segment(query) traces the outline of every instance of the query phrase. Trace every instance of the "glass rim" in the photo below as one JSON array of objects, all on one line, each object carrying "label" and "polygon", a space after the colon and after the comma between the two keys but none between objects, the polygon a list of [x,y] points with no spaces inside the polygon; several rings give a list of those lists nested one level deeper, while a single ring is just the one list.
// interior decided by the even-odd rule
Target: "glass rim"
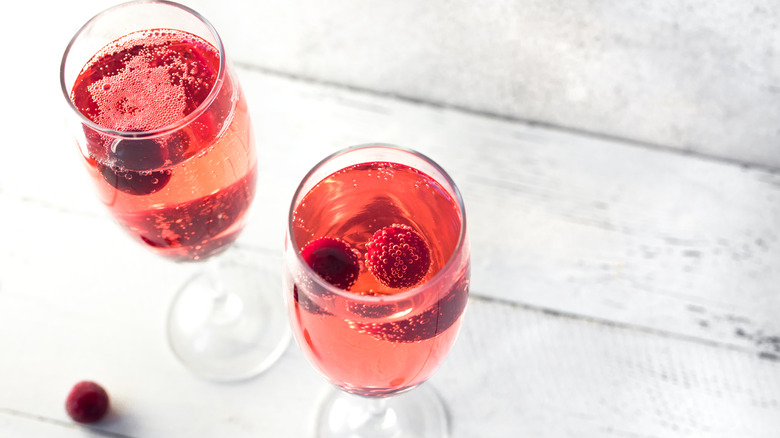
[{"label": "glass rim", "polygon": [[[60,84],[62,93],[69,107],[80,119],[81,123],[104,134],[120,138],[128,138],[139,139],[152,138],[174,132],[189,124],[193,120],[200,116],[215,99],[224,80],[227,70],[227,60],[222,39],[214,26],[203,15],[191,8],[182,4],[167,0],[133,0],[115,5],[101,11],[85,22],[73,36],[66,47],[60,63]],[[65,78],[65,70],[71,50],[78,39],[89,27],[107,13],[130,6],[144,4],[159,4],[179,9],[193,16],[207,28],[215,40],[215,47],[218,51],[219,57],[219,67],[214,85],[205,100],[189,114],[173,123],[152,130],[140,131],[121,131],[104,127],[94,122],[83,114],[76,106],[72,100]]]},{"label": "glass rim", "polygon": [[[296,260],[305,270],[314,275],[309,275],[312,281],[327,291],[352,301],[373,304],[384,304],[388,302],[398,302],[418,295],[428,288],[429,284],[435,283],[447,273],[451,271],[463,248],[467,239],[467,222],[465,205],[459,189],[448,173],[433,160],[424,154],[413,149],[386,143],[366,143],[343,148],[323,158],[308,171],[299,184],[294,193],[288,215],[286,227],[286,232],[295,253]],[[299,196],[302,192],[304,186],[316,172],[334,159],[355,151],[378,148],[379,149],[389,149],[413,155],[431,166],[440,173],[453,192],[461,218],[457,244],[452,253],[440,270],[425,282],[395,294],[383,295],[365,295],[344,290],[326,281],[309,267],[302,256],[292,230],[292,220]],[[392,159],[386,162],[393,163]],[[320,180],[314,183],[319,185]],[[370,161],[362,161],[366,163]]]}]

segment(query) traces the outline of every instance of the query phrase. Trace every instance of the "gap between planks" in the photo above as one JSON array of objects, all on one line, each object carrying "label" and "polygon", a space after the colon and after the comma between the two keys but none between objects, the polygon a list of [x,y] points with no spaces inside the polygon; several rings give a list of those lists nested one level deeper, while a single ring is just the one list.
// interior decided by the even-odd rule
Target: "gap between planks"
[{"label": "gap between planks", "polygon": [[[482,302],[502,305],[563,319],[590,323],[602,326],[633,331],[683,341],[744,353],[771,361],[780,362],[780,354],[766,351],[759,351],[741,346],[695,336],[639,325],[605,319],[583,314],[578,314],[541,306],[470,292],[470,298]],[[777,347],[780,348],[780,339],[777,339]]]},{"label": "gap between planks", "polygon": [[21,418],[32,421],[49,424],[55,426],[67,428],[73,430],[82,430],[98,436],[112,438],[137,438],[132,436],[100,429],[93,426],[79,424],[71,422],[59,420],[39,415],[20,411],[4,407],[0,407],[0,414],[5,414],[12,417]]},{"label": "gap between planks", "polygon": [[[765,342],[774,345],[774,351],[759,350],[716,340],[635,324],[601,318],[585,314],[579,314],[518,301],[514,301],[472,291],[469,298],[483,302],[498,304],[574,321],[578,321],[654,335],[671,339],[685,341],[748,354],[770,361],[780,362],[780,338],[772,337]],[[27,196],[14,196],[5,192],[5,195],[15,199],[22,203],[30,203],[44,209],[48,209],[60,214],[71,214],[99,220],[106,216],[79,210],[68,209],[45,200]],[[236,242],[237,248],[267,256],[272,256],[276,254],[275,250],[258,245],[248,244],[244,242]],[[743,337],[748,334],[742,333]],[[1,413],[4,408],[0,408]]]},{"label": "gap between planks", "polygon": [[[758,164],[730,158],[711,155],[689,149],[681,149],[655,143],[641,141],[575,128],[557,125],[543,121],[513,117],[498,113],[439,102],[434,102],[406,95],[365,88],[286,72],[239,61],[234,63],[236,67],[248,71],[297,82],[331,88],[383,98],[393,99],[407,103],[438,109],[445,109],[476,116],[490,118],[496,120],[553,130],[568,134],[581,136],[596,140],[622,143],[629,146],[663,152],[707,161],[735,166],[745,169],[752,169],[764,171],[773,174],[780,174],[780,168],[765,164]],[[372,108],[371,110],[381,112],[381,108]]]}]

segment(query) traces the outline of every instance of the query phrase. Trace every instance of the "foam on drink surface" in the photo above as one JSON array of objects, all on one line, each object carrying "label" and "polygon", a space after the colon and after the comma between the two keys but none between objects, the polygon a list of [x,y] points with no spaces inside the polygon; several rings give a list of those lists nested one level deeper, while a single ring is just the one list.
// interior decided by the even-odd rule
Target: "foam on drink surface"
[{"label": "foam on drink surface", "polygon": [[79,110],[95,123],[107,128],[126,132],[153,130],[174,124],[196,109],[206,98],[215,82],[219,65],[219,55],[216,49],[205,41],[191,34],[182,31],[158,29],[131,33],[100,50],[87,64],[73,88],[72,97]]}]

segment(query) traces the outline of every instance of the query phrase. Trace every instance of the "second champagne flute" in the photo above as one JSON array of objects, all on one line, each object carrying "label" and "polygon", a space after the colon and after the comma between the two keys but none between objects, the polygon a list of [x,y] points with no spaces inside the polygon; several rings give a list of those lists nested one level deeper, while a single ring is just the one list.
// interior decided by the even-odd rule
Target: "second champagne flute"
[{"label": "second champagne flute", "polygon": [[236,76],[227,61],[222,40],[211,24],[194,10],[169,1],[134,1],[110,8],[91,19],[74,35],[63,56],[60,75],[62,90],[70,108],[69,121],[87,169],[97,187],[100,198],[120,225],[137,241],[159,255],[177,261],[202,263],[203,271],[180,290],[171,307],[167,326],[170,345],[179,359],[196,374],[215,380],[233,380],[250,377],[270,366],[287,346],[289,332],[279,291],[281,280],[276,272],[259,270],[255,264],[220,254],[235,241],[245,225],[256,186],[257,158],[247,104]]},{"label": "second champagne flute", "polygon": [[317,437],[447,437],[449,428],[445,406],[430,388],[422,385],[441,365],[455,341],[468,300],[470,261],[465,208],[455,183],[437,164],[417,152],[390,145],[377,144],[348,148],[323,160],[304,177],[294,196],[288,217],[284,276],[288,309],[296,340],[309,361],[338,389],[330,394],[320,408],[316,427]]}]

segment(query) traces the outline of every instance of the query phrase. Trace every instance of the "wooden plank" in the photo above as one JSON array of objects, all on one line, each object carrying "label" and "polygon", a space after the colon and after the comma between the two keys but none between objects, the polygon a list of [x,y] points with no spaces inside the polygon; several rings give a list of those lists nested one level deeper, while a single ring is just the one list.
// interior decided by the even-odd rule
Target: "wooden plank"
[{"label": "wooden plank", "polygon": [[[235,0],[220,2],[193,0],[186,2],[212,21],[228,43],[229,52],[234,61],[284,74],[490,114],[610,136],[762,166],[780,167],[780,138],[773,122],[779,118],[777,49],[780,45],[774,26],[780,13],[776,4],[753,0],[702,8],[696,0],[667,0],[645,4],[603,6],[602,2],[536,1],[519,3],[511,0],[455,4],[439,1],[386,3],[339,0],[324,3],[310,0],[284,3]],[[34,62],[42,67],[5,72],[7,83],[37,83],[42,96],[59,93],[50,73],[56,71],[65,43],[89,17],[117,2],[110,0],[86,0],[74,5],[48,1],[44,7],[53,19],[46,21],[47,37],[31,35],[39,56]],[[32,110],[48,112],[59,107],[41,108],[37,99],[21,99],[9,118]],[[20,2],[8,6],[15,16],[34,15],[41,6]],[[9,39],[24,32],[20,23],[11,23],[1,31]],[[26,46],[7,47],[9,59],[25,59]],[[25,86],[3,91],[10,97],[27,93]]]},{"label": "wooden plank", "polygon": [[502,116],[617,137],[764,166],[780,167],[780,133],[775,126],[780,114],[780,66],[777,52],[780,42],[776,26],[780,11],[776,3],[759,0],[711,4],[704,8],[698,0],[665,0],[648,3],[609,4],[599,1],[540,0],[520,2],[509,0],[452,3],[444,0],[395,2],[340,0],[324,3],[313,0],[284,3],[243,0],[216,3],[205,0],[194,0],[189,3],[212,20],[228,42],[234,60],[294,76]]},{"label": "wooden plank", "polygon": [[[472,298],[460,338],[444,365],[429,383],[449,405],[455,438],[479,436],[510,437],[522,436],[665,437],[685,436],[767,438],[775,435],[780,419],[780,363],[760,359],[751,354],[612,325],[558,315],[505,302]],[[115,302],[85,302],[72,283],[64,285],[74,294],[73,300],[41,301],[30,294],[0,293],[0,344],[9,359],[1,362],[0,421],[4,432],[19,436],[27,430],[46,430],[51,437],[74,436],[62,405],[70,385],[77,379],[92,378],[104,384],[111,393],[115,412],[97,427],[112,434],[98,435],[129,437],[161,436],[240,437],[261,436],[297,437],[309,434],[316,408],[328,388],[293,345],[277,364],[257,379],[235,384],[212,384],[191,376],[174,361],[159,332],[162,305],[153,303],[159,289],[139,290],[133,298],[147,305],[146,316],[122,307],[136,284],[115,284]]]},{"label": "wooden plank", "polygon": [[506,303],[476,299],[470,302],[461,336],[440,373],[432,379],[450,405],[457,436],[548,437],[589,437],[654,438],[687,436],[706,437],[775,437],[780,426],[780,363],[761,360],[750,354],[586,320],[557,315]]},{"label": "wooden plank", "polygon": [[[198,268],[194,265],[164,262],[124,236],[111,221],[82,214],[69,214],[33,202],[0,196],[3,207],[17,212],[0,232],[4,250],[0,254],[0,343],[3,353],[0,369],[0,416],[11,416],[10,425],[0,433],[18,432],[20,437],[30,427],[29,422],[44,422],[43,429],[52,428],[51,436],[71,437],[73,428],[64,410],[64,400],[72,385],[85,378],[103,383],[111,397],[115,412],[97,427],[126,437],[170,436],[302,436],[305,423],[296,420],[293,413],[310,399],[311,389],[325,384],[292,345],[276,367],[255,381],[231,385],[210,383],[193,376],[176,360],[165,339],[164,326],[168,305],[178,287]],[[28,236],[18,231],[26,228],[38,230],[35,242],[58,242],[47,247],[27,244]],[[279,266],[278,259],[257,254],[257,265]],[[281,294],[281,283],[272,292]],[[275,403],[282,398],[286,404]]]},{"label": "wooden plank", "polygon": [[47,437],[70,438],[131,438],[126,435],[112,432],[101,429],[101,426],[91,426],[87,427],[78,425],[71,422],[57,421],[47,418],[10,410],[0,409],[0,429],[6,436],[21,437]]},{"label": "wooden plank", "polygon": [[[236,385],[213,385],[192,377],[177,364],[165,345],[161,330],[167,300],[177,284],[189,275],[189,269],[160,262],[129,242],[104,218],[65,213],[27,200],[3,199],[3,205],[21,213],[14,220],[42,231],[41,240],[60,239],[46,251],[22,245],[25,236],[11,232],[20,227],[13,223],[1,238],[15,248],[0,265],[16,267],[4,273],[0,297],[0,344],[10,360],[0,361],[0,374],[5,376],[0,393],[0,409],[16,417],[7,430],[20,436],[29,428],[28,419],[56,424],[68,423],[61,405],[70,384],[81,378],[95,378],[110,387],[119,414],[105,425],[106,430],[122,436],[225,436],[303,436],[308,432],[319,398],[327,388],[292,345],[275,368],[259,379]],[[741,351],[585,318],[576,318],[505,301],[476,299],[471,302],[462,335],[441,371],[431,382],[452,409],[454,436],[573,436],[587,432],[589,436],[621,437],[726,436],[771,437],[777,428],[780,364]],[[62,234],[45,223],[55,220],[72,233]],[[71,436],[71,426],[46,435]],[[78,253],[81,270],[66,261]],[[49,266],[45,276],[37,268]],[[102,237],[85,241],[87,235]]]},{"label": "wooden plank", "polygon": [[262,186],[274,187],[274,194],[263,193],[254,219],[258,225],[247,231],[274,230],[247,238],[273,247],[275,236],[283,235],[287,195],[275,198],[286,189],[289,195],[298,179],[320,158],[345,145],[382,140],[418,149],[440,162],[454,177],[466,198],[473,247],[474,289],[479,294],[737,346],[770,357],[777,357],[780,322],[773,315],[780,306],[780,296],[773,291],[780,282],[780,249],[777,225],[780,221],[780,174],[634,146],[622,143],[487,118],[334,88],[302,83],[244,70],[261,152],[268,160],[261,172]]}]

